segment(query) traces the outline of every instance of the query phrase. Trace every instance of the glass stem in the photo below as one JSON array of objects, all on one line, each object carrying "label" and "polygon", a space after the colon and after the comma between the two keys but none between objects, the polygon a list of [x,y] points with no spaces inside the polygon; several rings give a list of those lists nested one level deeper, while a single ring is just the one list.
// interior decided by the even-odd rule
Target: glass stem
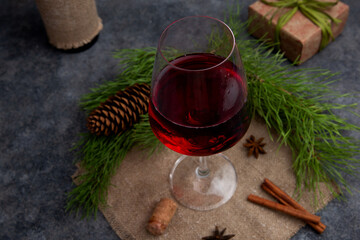
[{"label": "glass stem", "polygon": [[199,177],[207,177],[209,175],[210,171],[207,165],[207,162],[206,157],[201,156],[200,158],[199,156],[199,165],[196,171],[196,172]]}]

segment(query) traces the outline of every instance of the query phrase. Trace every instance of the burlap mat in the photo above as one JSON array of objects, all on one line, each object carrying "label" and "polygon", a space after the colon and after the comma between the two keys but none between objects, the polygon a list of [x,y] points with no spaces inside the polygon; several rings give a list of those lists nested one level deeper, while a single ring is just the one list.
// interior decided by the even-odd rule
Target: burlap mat
[{"label": "burlap mat", "polygon": [[74,48],[78,48],[92,41],[99,33],[103,29],[102,21],[98,15],[95,0],[78,0],[74,1],[54,0],[36,0],[36,3],[44,24],[50,44],[60,49],[64,49],[66,50]]},{"label": "burlap mat", "polygon": [[[254,119],[247,133],[239,143],[223,154],[228,156],[235,166],[238,174],[238,186],[234,196],[224,205],[214,210],[201,212],[188,209],[180,205],[164,235],[157,237],[150,235],[145,228],[155,206],[162,197],[172,197],[169,188],[168,175],[179,154],[165,148],[160,152],[149,157],[144,153],[135,149],[130,152],[124,160],[112,180],[113,185],[109,189],[107,202],[109,206],[101,209],[105,217],[121,239],[126,240],[132,239],[143,240],[149,239],[194,240],[210,235],[216,226],[220,228],[227,228],[226,234],[236,234],[235,239],[273,239],[288,239],[298,231],[305,224],[301,221],[278,212],[251,203],[246,200],[247,196],[252,193],[262,197],[274,200],[260,188],[265,176],[290,195],[295,191],[295,176],[291,167],[292,157],[290,149],[282,145],[280,149],[278,143],[271,141],[264,123],[258,119]],[[252,134],[257,138],[264,137],[266,154],[260,155],[258,159],[247,157],[247,151],[242,145],[247,137]],[[313,194],[305,191],[299,203],[312,213],[323,207],[333,198],[326,186],[321,184],[323,200],[318,207],[314,209]]]}]

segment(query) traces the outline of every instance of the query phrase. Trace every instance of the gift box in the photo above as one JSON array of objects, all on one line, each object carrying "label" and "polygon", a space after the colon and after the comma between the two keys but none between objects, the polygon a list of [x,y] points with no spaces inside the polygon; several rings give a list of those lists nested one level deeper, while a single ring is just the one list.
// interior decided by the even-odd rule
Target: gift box
[{"label": "gift box", "polygon": [[[319,51],[322,37],[321,29],[305,16],[298,10],[294,15],[280,30],[280,49],[289,60],[294,62],[296,59],[298,64],[301,64],[311,57]],[[249,6],[248,11],[248,15],[251,20],[249,26],[249,32],[254,36],[258,38],[263,38],[267,41],[275,42],[275,30],[278,19],[284,11],[289,11],[285,8],[279,11],[279,13],[273,16],[273,14],[277,9],[277,7],[273,7],[267,4],[258,1]],[[331,27],[334,38],[336,38],[342,31],[348,18],[349,10],[349,6],[343,2],[339,2],[334,6],[323,11],[334,18],[341,19],[340,23],[331,22]]]}]

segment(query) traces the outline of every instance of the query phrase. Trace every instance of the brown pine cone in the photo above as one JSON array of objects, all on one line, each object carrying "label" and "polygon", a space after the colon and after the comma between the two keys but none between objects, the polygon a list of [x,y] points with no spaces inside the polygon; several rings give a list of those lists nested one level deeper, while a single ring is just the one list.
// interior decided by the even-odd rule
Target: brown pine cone
[{"label": "brown pine cone", "polygon": [[108,136],[111,134],[119,134],[128,129],[135,123],[140,120],[140,115],[147,113],[148,109],[150,90],[150,86],[144,83],[138,84],[138,83],[126,88],[125,90],[117,92],[115,95],[110,97],[96,109],[91,112],[87,120],[87,127],[91,133],[98,135],[104,135]]}]

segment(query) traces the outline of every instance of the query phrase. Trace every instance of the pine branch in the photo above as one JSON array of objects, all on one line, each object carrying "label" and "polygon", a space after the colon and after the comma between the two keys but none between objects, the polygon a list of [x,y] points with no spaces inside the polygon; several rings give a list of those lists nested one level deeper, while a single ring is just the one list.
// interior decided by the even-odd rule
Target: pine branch
[{"label": "pine branch", "polygon": [[[296,176],[298,193],[302,186],[317,192],[319,182],[326,182],[331,190],[336,193],[332,187],[334,181],[339,185],[350,191],[350,187],[344,178],[344,174],[358,174],[360,162],[358,158],[360,141],[345,135],[344,131],[359,131],[360,127],[349,123],[335,114],[335,112],[353,109],[357,104],[342,105],[336,103],[336,98],[347,98],[350,94],[339,94],[330,87],[335,80],[336,74],[324,69],[299,69],[285,63],[286,60],[281,53],[275,51],[259,41],[250,39],[245,31],[249,22],[239,22],[239,8],[236,12],[232,13],[225,20],[235,34],[248,80],[249,99],[255,110],[256,114],[263,118],[269,130],[274,129],[278,134],[280,143],[290,147],[293,154],[293,168]],[[66,210],[79,212],[81,208],[85,217],[96,213],[98,206],[106,205],[107,190],[112,176],[130,148],[136,146],[148,149],[151,153],[161,145],[152,132],[149,124],[147,115],[143,115],[142,120],[131,129],[119,136],[111,137],[101,137],[85,134],[77,144],[75,148],[80,150],[78,158],[86,173],[80,177],[81,184],[70,192]],[[143,49],[126,49],[117,51],[114,57],[120,59],[119,63],[123,71],[115,80],[106,82],[93,89],[81,99],[80,105],[88,114],[110,96],[123,89],[138,82],[150,84],[153,65],[156,52],[155,48],[145,48]]]},{"label": "pine branch", "polygon": [[119,62],[120,68],[121,66],[122,73],[117,76],[115,80],[106,82],[99,85],[95,88],[92,88],[90,93],[86,94],[81,98],[80,102],[80,106],[88,113],[100,105],[100,103],[105,101],[108,97],[113,95],[120,90],[122,90],[131,85],[138,83],[144,83],[151,84],[151,77],[153,68],[153,64],[155,60],[156,48],[145,48],[143,49],[124,49],[116,51],[114,55],[115,59],[120,59]]},{"label": "pine branch", "polygon": [[[251,101],[257,115],[264,119],[268,128],[273,129],[279,134],[281,143],[289,146],[293,153],[293,167],[297,180],[297,190],[301,195],[301,186],[316,191],[320,182],[326,182],[331,189],[334,181],[349,191],[349,187],[343,176],[344,173],[356,175],[360,166],[360,160],[356,158],[360,153],[358,148],[360,141],[355,139],[343,136],[344,131],[359,131],[360,127],[349,123],[333,112],[340,110],[350,110],[357,106],[356,103],[347,105],[337,104],[335,99],[349,97],[351,94],[340,94],[331,88],[331,84],[335,82],[336,75],[327,70],[319,69],[299,69],[283,63],[285,60],[279,52],[274,54],[274,50],[256,40],[241,40],[237,41],[247,75]],[[230,28],[237,27],[230,24]]]},{"label": "pine branch", "polygon": [[92,213],[96,216],[98,206],[106,206],[107,191],[111,178],[114,174],[117,168],[133,144],[133,140],[130,137],[132,133],[131,130],[123,133],[122,135],[109,137],[103,136],[98,136],[91,134],[84,135],[81,141],[82,144],[80,154],[82,161],[80,162],[82,170],[86,172],[79,176],[77,180],[80,184],[70,192],[68,198],[69,200],[66,209],[68,211],[75,211],[79,214],[79,210],[83,208],[86,211],[82,214],[89,217]]},{"label": "pine branch", "polygon": [[[142,115],[139,123],[132,128],[126,131],[122,135],[109,137],[103,136],[97,136],[90,134],[82,134],[80,141],[75,146],[72,150],[80,150],[77,154],[77,160],[86,173],[78,178],[80,184],[69,193],[66,210],[70,212],[74,211],[78,214],[83,208],[82,216],[96,215],[98,207],[106,205],[107,190],[110,183],[111,178],[131,147],[136,146],[148,149],[150,154],[161,146],[159,141],[154,135],[150,127],[147,115]],[[106,82],[91,90],[91,92],[83,96],[79,105],[88,113],[89,113],[103,102],[110,96],[114,95],[117,91],[121,90],[137,82],[141,82],[150,84],[154,57],[156,52],[154,48],[147,48],[145,49],[132,50],[126,49],[117,51],[114,57],[121,58],[120,63],[125,70],[113,81]]]}]

